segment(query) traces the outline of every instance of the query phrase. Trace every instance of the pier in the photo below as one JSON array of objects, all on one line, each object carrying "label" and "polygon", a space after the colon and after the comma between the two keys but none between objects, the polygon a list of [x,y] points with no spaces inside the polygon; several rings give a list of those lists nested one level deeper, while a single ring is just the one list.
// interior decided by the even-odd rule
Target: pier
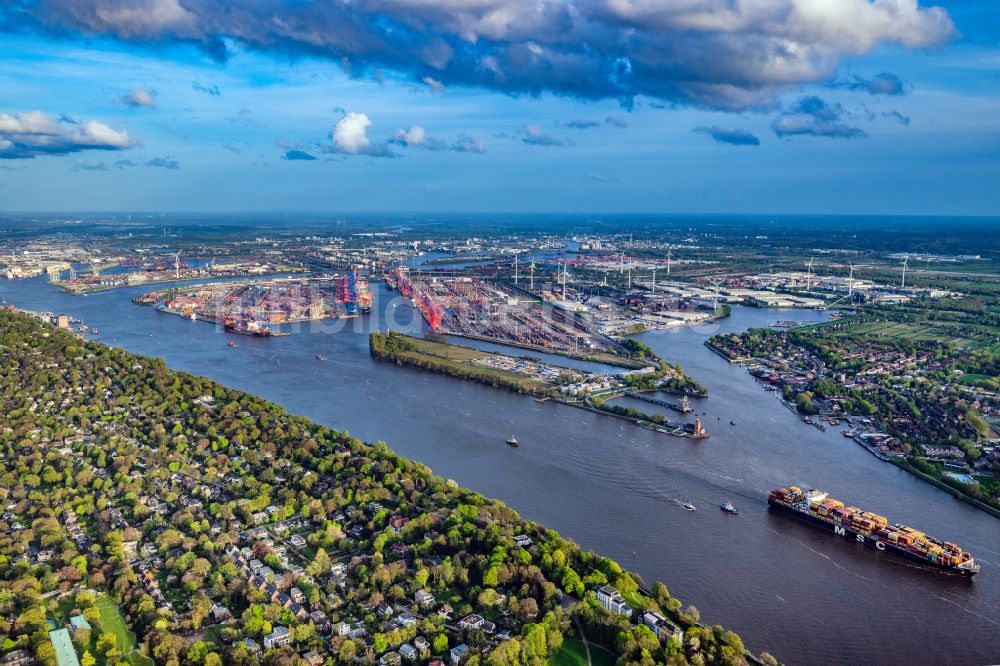
[{"label": "pier", "polygon": [[652,397],[640,392],[626,392],[625,396],[674,410],[681,413],[689,413],[693,411],[689,404],[687,396],[682,397],[680,403]]}]

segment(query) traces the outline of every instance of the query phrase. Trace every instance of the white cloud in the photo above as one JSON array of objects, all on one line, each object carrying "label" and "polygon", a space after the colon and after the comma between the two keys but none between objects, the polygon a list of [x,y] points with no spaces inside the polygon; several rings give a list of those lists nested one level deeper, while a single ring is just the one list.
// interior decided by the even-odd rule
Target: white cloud
[{"label": "white cloud", "polygon": [[412,147],[423,145],[426,139],[426,131],[421,125],[413,125],[408,130],[398,129],[393,136],[393,142]]},{"label": "white cloud", "polygon": [[156,108],[156,92],[149,89],[134,87],[129,93],[121,97],[120,102],[127,106],[138,108]]},{"label": "white cloud", "polygon": [[364,153],[370,144],[366,134],[368,128],[373,124],[365,113],[349,112],[337,123],[332,133],[332,139],[334,146],[338,152],[354,155]]},{"label": "white cloud", "polygon": [[424,128],[419,125],[413,125],[406,129],[398,128],[388,142],[409,148],[419,148],[431,151],[447,151],[477,153],[486,153],[486,147],[482,141],[474,137],[462,133],[456,141],[450,142],[437,136],[429,136]]},{"label": "white cloud", "polygon": [[60,155],[93,149],[100,150],[121,150],[129,148],[134,144],[126,130],[115,130],[100,122],[93,120],[81,124],[66,118],[55,119],[39,111],[11,114],[0,114],[0,159],[32,158],[41,155]]}]

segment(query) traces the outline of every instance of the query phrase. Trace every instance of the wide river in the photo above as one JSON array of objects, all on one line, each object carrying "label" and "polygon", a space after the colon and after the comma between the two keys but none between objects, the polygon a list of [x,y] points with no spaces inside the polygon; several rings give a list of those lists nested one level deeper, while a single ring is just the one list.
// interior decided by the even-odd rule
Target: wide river
[{"label": "wide river", "polygon": [[[366,334],[376,326],[420,330],[410,307],[378,283],[375,315],[331,326],[307,326],[290,338],[256,339],[225,334],[209,323],[188,321],[131,304],[136,288],[77,297],[64,295],[40,278],[22,282],[0,281],[0,297],[24,308],[72,314],[100,331],[97,339],[135,352],[163,357],[171,367],[200,374],[280,403],[289,410],[370,441],[384,440],[399,454],[423,462],[442,475],[509,504],[519,512],[640,573],[646,581],[664,580],[675,597],[699,607],[703,621],[735,629],[755,652],[767,649],[788,664],[983,664],[1000,662],[1000,521],[879,460],[832,427],[826,433],[802,423],[738,366],[729,364],[702,345],[706,338],[719,331],[738,331],[783,319],[821,321],[827,313],[734,308],[733,315],[718,325],[646,333],[639,337],[667,359],[677,363],[709,389],[709,399],[693,403],[712,436],[701,442],[669,437],[620,420],[370,359]],[[765,496],[773,487],[790,484],[823,489],[839,498],[964,546],[980,560],[983,570],[972,580],[952,576],[864,547],[768,510]],[[742,510],[736,517],[716,507],[729,498]],[[512,433],[523,443],[518,450],[503,445]],[[686,511],[677,500],[695,503],[698,511]]]}]

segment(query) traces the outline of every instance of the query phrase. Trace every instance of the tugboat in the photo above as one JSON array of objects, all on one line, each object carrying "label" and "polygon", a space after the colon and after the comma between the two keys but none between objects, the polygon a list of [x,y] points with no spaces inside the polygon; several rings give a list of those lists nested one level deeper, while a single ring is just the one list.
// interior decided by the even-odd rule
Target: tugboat
[{"label": "tugboat", "polygon": [[733,514],[738,514],[739,510],[733,505],[731,501],[726,501],[724,504],[720,505],[720,509],[725,512]]},{"label": "tugboat", "polygon": [[514,448],[519,447],[519,444],[515,437],[512,435],[506,442],[507,445]]}]

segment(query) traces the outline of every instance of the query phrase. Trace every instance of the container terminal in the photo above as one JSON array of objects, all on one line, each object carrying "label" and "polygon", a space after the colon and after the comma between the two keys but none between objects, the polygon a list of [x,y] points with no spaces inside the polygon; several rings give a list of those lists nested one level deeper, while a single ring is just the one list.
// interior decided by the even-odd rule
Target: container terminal
[{"label": "container terminal", "polygon": [[307,278],[285,278],[263,281],[217,283],[165,289],[145,293],[135,299],[135,303],[153,306],[159,311],[194,320],[201,320],[223,325],[227,331],[262,337],[280,335],[272,329],[272,325],[347,317],[353,317],[371,310],[371,295],[367,279],[353,270],[345,274]]}]

